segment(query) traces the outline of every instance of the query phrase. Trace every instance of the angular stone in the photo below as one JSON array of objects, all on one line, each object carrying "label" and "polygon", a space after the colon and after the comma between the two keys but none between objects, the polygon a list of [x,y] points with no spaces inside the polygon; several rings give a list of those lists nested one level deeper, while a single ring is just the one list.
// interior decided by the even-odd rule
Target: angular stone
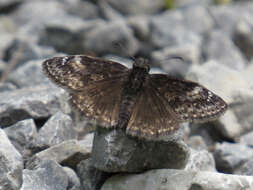
[{"label": "angular stone", "polygon": [[80,190],[81,187],[80,180],[74,170],[68,167],[63,167],[63,168],[66,173],[68,177],[68,188],[66,189],[71,190]]},{"label": "angular stone", "polygon": [[44,160],[53,160],[60,164],[71,167],[71,168],[75,168],[78,163],[82,160],[89,158],[92,150],[84,146],[86,145],[76,140],[69,140],[57,145],[51,147],[43,151],[37,153],[27,162],[26,167],[26,168],[31,169],[35,168],[38,165]]},{"label": "angular stone", "polygon": [[[104,24],[88,32],[84,41],[84,46],[87,51],[95,52],[99,54],[111,53],[123,55],[134,55],[138,50],[138,43],[133,34],[132,30],[127,26],[125,22],[119,21],[115,21],[107,24]],[[120,48],[119,45],[121,46],[125,48]]]},{"label": "angular stone", "polygon": [[19,67],[8,75],[8,81],[14,84],[20,88],[38,85],[41,84],[45,84],[50,85],[52,84],[47,77],[43,74],[41,65],[43,61],[44,60],[39,59],[37,60],[32,60],[27,62],[21,66]]},{"label": "angular stone", "polygon": [[37,134],[37,131],[36,126],[33,119],[28,119],[26,120],[20,121],[11,126],[4,129],[5,132],[12,143],[19,152],[23,155],[26,148],[29,143],[34,140]]},{"label": "angular stone", "polygon": [[65,141],[73,139],[77,139],[77,132],[74,127],[73,124],[72,119],[67,115],[62,113],[62,112],[58,112],[52,116],[42,127],[39,131],[33,146],[44,147],[50,147],[61,143]]},{"label": "angular stone", "polygon": [[87,160],[82,160],[77,166],[77,172],[81,182],[82,186],[83,189],[88,190],[96,190],[100,189],[103,184],[107,178],[111,176],[113,174],[107,173],[97,169],[91,165],[90,159],[85,159]]},{"label": "angular stone", "polygon": [[253,152],[252,148],[248,147],[245,145],[228,143],[224,142],[225,143],[219,144],[219,143],[216,145],[214,155],[216,163],[216,166],[218,170],[226,173],[232,173],[241,165],[247,161],[253,156]]},{"label": "angular stone", "polygon": [[68,186],[68,177],[66,173],[62,167],[57,163],[55,161],[49,160],[44,160],[38,167],[33,170],[25,169],[23,172],[23,182],[22,186],[20,190],[36,190],[40,189],[51,190],[66,190]]},{"label": "angular stone", "polygon": [[102,187],[101,190],[109,190],[113,189],[122,190],[135,190],[139,189],[146,190],[162,189],[181,190],[237,190],[242,189],[249,190],[253,188],[253,180],[252,176],[248,176],[230,175],[213,172],[193,171],[189,171],[170,169],[161,169],[159,170],[151,170],[147,172],[140,174],[135,174],[123,175],[121,174],[115,175],[108,179]]},{"label": "angular stone", "polygon": [[98,5],[100,12],[101,16],[107,20],[112,21],[124,20],[124,16],[116,10],[111,6],[110,5],[107,1],[101,0],[103,1],[98,1]]},{"label": "angular stone", "polygon": [[196,135],[194,136],[192,136],[187,139],[186,140],[187,145],[188,145],[195,150],[207,150],[207,145],[206,145],[204,140],[202,136]]},{"label": "angular stone", "polygon": [[18,121],[33,117],[34,119],[41,118],[46,118],[50,116],[61,109],[61,105],[58,99],[65,93],[64,90],[58,88],[45,86],[42,85],[34,87],[18,89],[13,91],[0,93],[0,126],[10,126]]},{"label": "angular stone", "polygon": [[98,128],[95,134],[93,145],[92,154],[92,165],[100,170],[108,172],[138,172],[154,168],[184,168],[188,158],[188,150],[187,146],[183,143],[182,138],[182,134],[180,134],[182,129],[168,137],[166,141],[145,141],[135,138],[126,135],[124,131],[120,130],[109,130]]},{"label": "angular stone", "polygon": [[186,166],[185,165],[185,170],[196,171],[205,171],[216,172],[215,163],[213,155],[206,150],[197,150],[191,149],[191,150],[190,154],[189,159]]},{"label": "angular stone", "polygon": [[234,174],[240,175],[244,175],[253,176],[253,158],[251,158],[243,164],[237,168],[236,169],[234,172]]},{"label": "angular stone", "polygon": [[245,66],[245,61],[246,61],[244,57],[241,53],[238,47],[236,47],[231,39],[225,34],[220,30],[213,30],[208,36],[206,39],[205,44],[203,47],[203,52],[207,60],[214,60],[221,64],[223,64],[233,69],[240,70],[242,70]]},{"label": "angular stone", "polygon": [[21,186],[22,182],[22,178],[23,162],[21,154],[16,150],[9,140],[7,136],[4,131],[0,128],[0,189],[5,190],[18,190]]},{"label": "angular stone", "polygon": [[3,83],[1,83],[0,86],[0,93],[7,91],[11,91],[17,89],[16,86],[11,83],[7,82]]}]

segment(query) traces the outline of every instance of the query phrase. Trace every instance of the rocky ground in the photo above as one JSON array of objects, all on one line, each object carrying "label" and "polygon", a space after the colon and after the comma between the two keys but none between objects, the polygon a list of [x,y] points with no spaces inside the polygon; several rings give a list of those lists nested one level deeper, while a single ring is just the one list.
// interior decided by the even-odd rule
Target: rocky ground
[{"label": "rocky ground", "polygon": [[[183,190],[253,190],[253,38],[253,2],[238,0],[225,5],[215,4],[213,0],[190,1],[182,0],[178,1],[150,0],[40,0],[0,0],[0,167],[0,190],[7,190],[112,190],[156,190],[160,189]],[[62,89],[58,88],[43,75],[41,65],[45,59],[64,54],[85,54],[88,53],[112,59],[131,65],[131,56],[143,56],[149,59],[153,67],[153,72],[164,72],[180,77],[197,81],[223,98],[230,106],[226,114],[216,121],[198,124],[184,123],[179,130],[162,141],[143,141],[127,136],[121,131],[110,131],[99,128],[93,133],[93,125],[87,120],[77,117],[67,104],[68,94]],[[184,61],[170,58],[180,56]]]}]

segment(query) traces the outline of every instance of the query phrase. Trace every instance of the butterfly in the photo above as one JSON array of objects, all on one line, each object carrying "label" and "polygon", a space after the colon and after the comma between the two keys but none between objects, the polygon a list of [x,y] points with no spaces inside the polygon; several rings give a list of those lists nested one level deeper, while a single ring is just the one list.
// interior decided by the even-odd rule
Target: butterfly
[{"label": "butterfly", "polygon": [[56,57],[44,61],[42,65],[44,73],[57,85],[67,90],[70,96],[69,101],[73,108],[82,113],[85,117],[96,120],[102,127],[109,128],[120,128],[125,130],[127,134],[141,138],[148,139],[153,139],[173,133],[179,128],[181,122],[203,122],[216,119],[226,111],[227,105],[224,100],[203,86],[195,82],[173,78],[165,74],[149,74],[150,67],[148,61],[143,58],[136,58],[131,69],[128,68],[119,63],[91,56],[81,55]]}]

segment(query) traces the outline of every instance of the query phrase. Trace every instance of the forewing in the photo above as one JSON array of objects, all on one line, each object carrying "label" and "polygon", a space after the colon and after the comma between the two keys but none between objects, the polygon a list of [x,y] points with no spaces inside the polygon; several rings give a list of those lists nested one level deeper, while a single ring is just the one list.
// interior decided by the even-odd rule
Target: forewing
[{"label": "forewing", "polygon": [[227,104],[218,96],[212,92],[201,85],[197,83],[189,81],[172,78],[166,75],[160,74],[150,74],[152,85],[156,87],[161,96],[167,101],[167,106],[171,108],[177,115],[181,122],[188,121],[204,122],[209,120],[213,120],[220,116],[225,112],[227,108]]},{"label": "forewing", "polygon": [[106,60],[89,56],[83,55],[79,55],[75,56],[55,57],[44,61],[42,65],[44,73],[55,83],[59,86],[62,87],[71,92],[76,91],[82,91],[86,87],[95,82],[106,80],[114,79],[115,80],[125,74],[128,70],[126,67],[116,62]]},{"label": "forewing", "polygon": [[123,87],[123,83],[125,82],[127,76],[123,76],[117,80],[114,80],[98,82],[97,83],[86,88],[83,91],[75,93],[71,93],[70,104],[81,113],[88,118],[94,119],[103,127],[110,127],[116,125],[117,121],[118,121],[119,109],[120,100]]},{"label": "forewing", "polygon": [[135,105],[133,109],[131,117],[126,130],[128,134],[142,138],[151,139],[166,135],[173,132],[179,128],[178,118],[166,105],[166,101],[160,97],[156,90],[150,86],[146,85],[141,92],[139,97],[138,97]]}]

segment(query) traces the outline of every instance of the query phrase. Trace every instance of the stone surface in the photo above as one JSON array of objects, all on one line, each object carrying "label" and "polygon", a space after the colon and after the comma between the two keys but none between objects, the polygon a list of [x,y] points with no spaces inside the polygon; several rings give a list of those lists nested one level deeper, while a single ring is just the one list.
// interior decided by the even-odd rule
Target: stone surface
[{"label": "stone surface", "polygon": [[33,117],[34,119],[41,118],[46,118],[58,111],[61,107],[59,100],[58,100],[61,95],[65,92],[61,89],[53,87],[43,86],[42,85],[35,87],[18,89],[10,92],[4,92],[0,93],[0,105],[1,103],[0,112],[0,126],[10,126],[18,121]]},{"label": "stone surface", "polygon": [[39,59],[37,60],[32,60],[25,63],[14,71],[9,74],[7,80],[12,83],[16,85],[17,87],[21,88],[25,87],[34,86],[41,84],[45,84],[50,85],[52,84],[47,77],[43,74],[41,65],[43,61],[44,60]]},{"label": "stone surface", "polygon": [[216,172],[215,165],[215,163],[213,155],[206,150],[197,150],[191,149],[191,150],[190,154],[189,159],[185,168],[185,170],[196,171],[205,171]]},{"label": "stone surface", "polygon": [[16,88],[16,86],[11,83],[7,82],[3,83],[1,83],[0,86],[0,94],[2,92],[15,90]]},{"label": "stone surface", "polygon": [[85,159],[87,160],[82,160],[77,166],[77,173],[80,179],[82,186],[83,189],[88,190],[96,190],[100,189],[103,184],[107,178],[111,176],[113,174],[107,173],[97,169],[91,165],[90,159]]},{"label": "stone surface", "polygon": [[113,189],[122,190],[134,190],[138,189],[147,190],[161,189],[182,190],[243,190],[251,190],[253,187],[253,176],[246,176],[230,175],[213,172],[194,171],[190,171],[167,169],[162,169],[160,170],[151,170],[142,174],[116,175],[108,179],[102,187],[101,190],[109,190]]},{"label": "stone surface", "polygon": [[70,168],[66,167],[63,168],[66,173],[68,177],[68,185],[67,189],[70,190],[80,190],[81,186],[80,180],[75,172],[75,171]]},{"label": "stone surface", "polygon": [[241,165],[237,168],[236,169],[234,172],[234,174],[240,175],[244,175],[253,176],[253,158],[250,158],[250,159]]},{"label": "stone surface", "polygon": [[[86,50],[91,52],[95,52],[99,54],[112,53],[122,55],[134,55],[138,50],[138,42],[135,38],[133,34],[133,31],[124,23],[126,22],[119,21],[115,21],[107,24],[104,24],[94,29],[87,33],[84,43],[84,46]],[[123,48],[120,47],[125,47]]]},{"label": "stone surface", "polygon": [[16,150],[9,140],[7,136],[4,131],[0,128],[0,189],[3,190],[18,190],[20,187],[22,183],[22,178],[23,162],[21,154]]},{"label": "stone surface", "polygon": [[23,182],[22,186],[20,190],[66,190],[68,186],[68,176],[64,170],[59,164],[54,161],[50,160],[46,160],[41,163],[38,167],[33,170],[25,169],[23,172]]},{"label": "stone surface", "polygon": [[27,162],[26,167],[26,168],[31,169],[35,168],[37,166],[44,160],[53,160],[60,164],[71,167],[71,168],[75,168],[78,163],[82,160],[87,159],[89,156],[90,158],[91,150],[85,146],[87,144],[84,144],[76,140],[69,140],[57,145],[51,147],[43,151],[37,153]]},{"label": "stone surface", "polygon": [[61,112],[56,112],[42,127],[39,131],[33,146],[44,147],[50,147],[61,143],[65,141],[73,139],[77,139],[77,132],[74,127],[73,124],[72,120],[69,115],[64,114]]},{"label": "stone surface", "polygon": [[207,60],[216,60],[218,63],[223,64],[231,68],[238,70],[242,70],[245,66],[245,60],[238,47],[236,47],[230,38],[220,30],[216,30],[209,33],[209,34],[205,41],[205,45],[203,47],[204,54]]},{"label": "stone surface", "polygon": [[248,133],[246,133],[246,134],[241,136],[239,140],[240,144],[244,144],[250,146],[252,146],[253,148],[253,131],[252,131]]},{"label": "stone surface", "polygon": [[107,0],[108,3],[117,10],[123,14],[127,15],[132,14],[130,15],[143,14],[150,14],[155,13],[161,10],[164,6],[164,2],[161,0],[151,1],[153,0],[144,0],[140,2],[141,1],[135,0]]},{"label": "stone surface", "polygon": [[187,146],[183,143],[182,138],[180,135],[180,131],[176,134],[171,135],[166,141],[145,141],[130,137],[126,135],[124,131],[118,130],[107,130],[100,128],[98,128],[95,134],[93,145],[92,154],[92,165],[97,168],[103,171],[110,172],[138,172],[154,168],[184,168],[188,158],[188,150]]},{"label": "stone surface", "polygon": [[244,145],[239,144],[235,144],[223,142],[224,143],[219,144],[218,142],[216,145],[214,155],[216,163],[216,166],[218,170],[226,173],[232,173],[239,167],[244,163],[248,161],[253,155],[253,149]]},{"label": "stone surface", "polygon": [[36,126],[33,119],[28,119],[26,120],[20,121],[11,126],[4,129],[5,132],[12,143],[19,152],[23,155],[24,155],[24,152],[28,144],[36,138],[37,132]]}]

